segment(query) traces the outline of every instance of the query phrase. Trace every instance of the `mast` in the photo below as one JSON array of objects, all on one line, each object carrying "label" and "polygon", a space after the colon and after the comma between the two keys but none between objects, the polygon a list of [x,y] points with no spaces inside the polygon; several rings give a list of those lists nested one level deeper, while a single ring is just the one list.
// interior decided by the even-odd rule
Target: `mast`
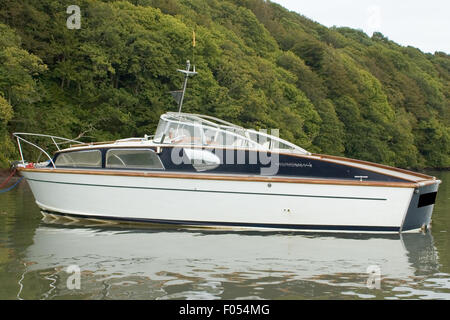
[{"label": "mast", "polygon": [[188,59],[186,65],[186,70],[178,69],[177,70],[177,71],[185,74],[185,78],[183,86],[181,93],[181,97],[179,99],[179,108],[178,113],[181,113],[182,106],[186,89],[189,76],[193,76],[197,74],[197,73],[195,70],[195,66],[194,64],[193,71],[190,71],[190,62]]}]

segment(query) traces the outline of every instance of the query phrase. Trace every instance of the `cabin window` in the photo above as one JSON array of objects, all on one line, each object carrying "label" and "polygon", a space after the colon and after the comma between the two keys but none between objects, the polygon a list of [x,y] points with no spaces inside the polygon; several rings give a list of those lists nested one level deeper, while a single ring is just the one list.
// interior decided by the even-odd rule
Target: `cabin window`
[{"label": "cabin window", "polygon": [[164,169],[164,167],[160,160],[158,155],[152,150],[148,149],[109,149],[106,154],[106,168],[127,169]]},{"label": "cabin window", "polygon": [[218,167],[221,163],[220,158],[212,152],[206,150],[198,149],[185,148],[184,151],[185,154],[193,166],[197,171],[205,171],[212,170]]},{"label": "cabin window", "polygon": [[81,167],[98,168],[102,168],[102,158],[100,150],[89,150],[85,151],[78,151],[63,153],[59,154],[55,162],[55,166],[72,167]]}]

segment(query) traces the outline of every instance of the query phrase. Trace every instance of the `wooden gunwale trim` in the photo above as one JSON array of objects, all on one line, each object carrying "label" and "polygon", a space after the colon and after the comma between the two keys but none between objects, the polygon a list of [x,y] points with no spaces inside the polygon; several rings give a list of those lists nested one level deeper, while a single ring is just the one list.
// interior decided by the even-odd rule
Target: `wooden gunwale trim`
[{"label": "wooden gunwale trim", "polygon": [[426,186],[438,183],[439,185],[441,182],[441,180],[439,180],[433,179],[435,180],[425,180],[418,182],[418,185],[421,186]]},{"label": "wooden gunwale trim", "polygon": [[[360,181],[332,179],[317,179],[297,178],[253,176],[233,176],[221,175],[199,174],[173,173],[149,172],[132,172],[116,171],[112,170],[108,171],[85,170],[42,168],[18,168],[19,171],[28,172],[50,173],[71,174],[105,175],[110,176],[148,177],[159,178],[191,179],[204,180],[238,181],[262,182],[275,183],[288,183],[311,184],[336,185],[361,186],[387,187],[416,188],[420,187],[419,183],[401,182]],[[437,181],[434,180],[429,183],[434,183]]]},{"label": "wooden gunwale trim", "polygon": [[[388,173],[379,172],[371,169],[363,168],[365,170],[376,173],[392,177],[399,178],[406,181],[414,183],[429,180],[435,180],[435,177],[429,176],[424,174],[418,173],[403,169],[366,161],[342,157],[336,156],[318,154],[304,155],[292,153],[280,152],[272,152],[273,153],[277,153],[281,155],[286,155],[304,159],[319,158],[318,160],[330,163],[345,165],[349,167],[361,169],[357,164],[365,165],[410,175],[424,179],[418,181],[406,178],[399,177]],[[185,145],[162,145],[142,146],[131,146],[117,145],[117,148],[154,148],[159,147],[163,148],[170,147],[172,148],[177,147],[183,148],[188,147],[206,149],[221,149],[225,150],[230,148],[223,147],[209,146]],[[354,165],[338,163],[332,160],[344,161],[356,164]],[[110,142],[106,142],[104,143],[99,143],[98,148],[109,148],[111,147],[101,146]],[[251,149],[239,148],[234,148],[231,150],[239,150],[246,151]],[[57,153],[70,152],[70,150],[66,149],[59,151]],[[85,145],[80,145],[80,147],[91,146],[87,144]]]},{"label": "wooden gunwale trim", "polygon": [[318,156],[324,159],[331,159],[343,161],[351,162],[359,164],[368,165],[379,168],[389,170],[406,174],[422,178],[425,180],[435,180],[435,177],[420,173],[415,172],[408,170],[389,166],[362,160],[348,158],[336,156],[328,155],[317,154],[313,154],[314,156]]}]

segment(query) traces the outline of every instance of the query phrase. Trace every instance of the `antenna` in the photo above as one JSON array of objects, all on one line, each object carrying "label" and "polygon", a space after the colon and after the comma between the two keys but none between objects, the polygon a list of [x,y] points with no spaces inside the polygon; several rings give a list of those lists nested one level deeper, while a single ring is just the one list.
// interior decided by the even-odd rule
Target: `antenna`
[{"label": "antenna", "polygon": [[197,74],[197,73],[195,70],[195,65],[194,67],[194,71],[190,71],[190,62],[188,59],[186,65],[186,70],[178,69],[177,70],[177,71],[185,74],[185,78],[183,87],[181,93],[178,90],[178,95],[181,94],[181,97],[179,97],[179,108],[178,113],[182,112],[181,111],[185,93],[189,76],[193,76]]}]

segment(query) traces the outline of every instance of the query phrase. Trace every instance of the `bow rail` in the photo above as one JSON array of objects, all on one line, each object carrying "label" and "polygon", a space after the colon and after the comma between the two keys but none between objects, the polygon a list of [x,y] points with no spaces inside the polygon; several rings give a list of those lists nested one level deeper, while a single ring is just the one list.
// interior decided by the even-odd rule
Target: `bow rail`
[{"label": "bow rail", "polygon": [[53,143],[56,147],[58,151],[61,150],[59,146],[60,145],[73,142],[81,144],[82,142],[73,139],[69,139],[61,137],[51,135],[31,133],[16,132],[12,134],[17,140],[18,145],[21,158],[22,164],[25,165],[21,143],[21,141],[30,145],[36,148],[46,155],[53,167],[53,168],[57,168],[51,156],[42,148],[40,146],[25,139],[24,136],[42,137],[51,139]]}]

